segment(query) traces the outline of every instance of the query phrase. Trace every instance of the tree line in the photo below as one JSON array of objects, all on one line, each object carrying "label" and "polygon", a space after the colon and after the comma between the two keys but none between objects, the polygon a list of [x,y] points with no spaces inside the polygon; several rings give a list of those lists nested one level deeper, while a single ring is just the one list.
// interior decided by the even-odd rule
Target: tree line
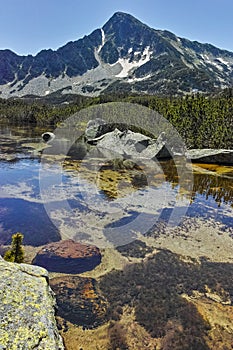
[{"label": "tree line", "polygon": [[188,148],[232,148],[233,102],[233,96],[232,89],[228,89],[223,93],[216,96],[197,94],[189,95],[181,97],[166,97],[146,95],[132,95],[122,94],[102,95],[95,97],[76,96],[69,100],[59,103],[55,100],[31,99],[0,99],[0,122],[19,125],[32,124],[39,126],[56,126],[70,116],[84,108],[94,105],[111,102],[127,102],[140,104],[158,112],[170,122],[177,130],[185,142]]}]

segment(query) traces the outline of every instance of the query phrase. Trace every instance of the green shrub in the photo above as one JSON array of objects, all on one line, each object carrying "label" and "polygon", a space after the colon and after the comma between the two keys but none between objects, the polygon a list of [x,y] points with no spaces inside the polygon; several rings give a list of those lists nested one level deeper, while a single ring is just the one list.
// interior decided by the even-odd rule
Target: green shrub
[{"label": "green shrub", "polygon": [[23,234],[19,233],[17,233],[12,236],[12,238],[11,249],[6,252],[4,256],[4,258],[6,261],[18,263],[22,263],[24,260],[24,252],[22,246],[23,236],[24,238]]}]

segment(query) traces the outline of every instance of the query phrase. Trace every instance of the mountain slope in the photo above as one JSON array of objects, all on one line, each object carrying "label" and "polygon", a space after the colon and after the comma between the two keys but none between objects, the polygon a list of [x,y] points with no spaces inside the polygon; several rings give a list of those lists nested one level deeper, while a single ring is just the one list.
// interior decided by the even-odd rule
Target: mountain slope
[{"label": "mountain slope", "polygon": [[70,92],[88,95],[97,95],[102,92],[128,91],[135,92],[174,94],[196,90],[203,91],[213,91],[217,88],[231,86],[233,81],[233,53],[228,51],[219,49],[209,44],[204,44],[177,37],[171,32],[152,29],[129,14],[116,12],[101,29],[97,29],[87,36],[74,42],[70,42],[57,50],[43,50],[35,56],[19,56],[9,50],[0,50],[0,92],[2,97],[21,96],[28,94],[33,94],[42,96],[63,88],[63,93]]}]

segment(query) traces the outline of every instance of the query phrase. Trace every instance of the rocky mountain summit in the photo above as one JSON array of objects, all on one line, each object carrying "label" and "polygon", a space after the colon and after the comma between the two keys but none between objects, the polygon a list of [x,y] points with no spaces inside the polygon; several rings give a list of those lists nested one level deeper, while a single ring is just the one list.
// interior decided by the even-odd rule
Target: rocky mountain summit
[{"label": "rocky mountain summit", "polygon": [[9,50],[0,50],[0,92],[2,97],[32,95],[44,96],[57,91],[61,93],[77,93],[92,96],[98,95],[103,92],[108,93],[120,91],[147,93],[174,94],[185,92],[199,91],[204,92],[233,85],[233,53],[216,47],[210,44],[205,44],[178,37],[174,34],[166,30],[156,30],[144,24],[129,14],[116,12],[102,28],[98,29],[76,41],[70,42],[57,50],[43,50],[36,55],[20,56]]},{"label": "rocky mountain summit", "polygon": [[0,266],[1,270],[0,283],[0,349],[38,349],[63,350],[64,348],[61,338],[59,335],[54,315],[55,311],[55,299],[48,283],[48,276],[47,271],[40,267],[23,264],[8,263],[0,257]]}]

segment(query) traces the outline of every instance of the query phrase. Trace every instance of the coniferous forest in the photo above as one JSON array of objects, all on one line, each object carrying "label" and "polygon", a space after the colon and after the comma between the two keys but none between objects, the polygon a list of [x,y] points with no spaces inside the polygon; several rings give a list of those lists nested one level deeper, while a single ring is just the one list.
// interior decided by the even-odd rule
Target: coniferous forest
[{"label": "coniferous forest", "polygon": [[205,95],[201,94],[187,95],[183,97],[168,97],[145,95],[127,95],[123,94],[101,95],[98,97],[89,97],[77,95],[66,95],[62,98],[53,94],[49,97],[41,98],[7,99],[0,99],[0,122],[3,123],[23,125],[28,124],[33,124],[39,126],[56,126],[74,113],[89,106],[104,103],[117,101],[135,103],[145,106],[158,112],[170,122],[177,130],[185,142],[188,148],[232,148],[233,103],[233,89],[227,89],[217,96]]}]

